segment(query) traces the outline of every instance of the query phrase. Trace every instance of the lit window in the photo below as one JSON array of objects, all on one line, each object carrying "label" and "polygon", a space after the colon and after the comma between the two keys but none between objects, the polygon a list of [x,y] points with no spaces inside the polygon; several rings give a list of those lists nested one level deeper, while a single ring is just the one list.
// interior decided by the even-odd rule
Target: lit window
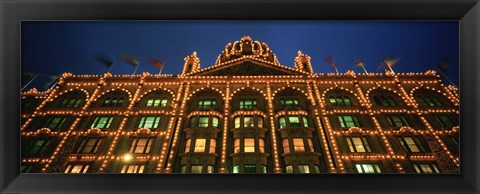
[{"label": "lit window", "polygon": [[47,123],[46,121],[44,127],[46,127],[52,129],[57,129],[61,128],[63,124],[67,118],[65,117],[50,117],[49,119],[48,117]]},{"label": "lit window", "polygon": [[123,105],[124,101],[124,97],[107,97],[104,101],[102,105],[100,106],[105,107],[121,107]]},{"label": "lit window", "polygon": [[202,173],[202,165],[192,165],[191,168],[191,173]]},{"label": "lit window", "polygon": [[186,143],[185,152],[185,153],[190,152],[191,143],[191,139],[187,139]]},{"label": "lit window", "polygon": [[210,139],[210,146],[209,153],[215,153],[216,147],[216,140],[214,139]]},{"label": "lit window", "polygon": [[287,127],[286,126],[285,117],[281,116],[283,117],[279,117],[278,121],[279,120],[280,129],[281,128]]},{"label": "lit window", "polygon": [[282,142],[283,146],[283,150],[285,154],[289,153],[290,152],[289,143],[288,139],[283,139]]},{"label": "lit window", "polygon": [[302,138],[293,138],[293,140],[294,148],[295,152],[305,152],[305,148],[304,143]]},{"label": "lit window", "polygon": [[240,128],[241,126],[241,117],[236,117],[234,120],[235,129],[236,128]]},{"label": "lit window", "polygon": [[368,142],[366,137],[346,137],[346,140],[348,144],[351,153],[352,152],[371,152],[371,149]]},{"label": "lit window", "polygon": [[240,151],[240,139],[235,139],[234,142],[234,153],[239,153]]},{"label": "lit window", "polygon": [[111,122],[112,124],[113,117],[111,116],[98,116],[96,117],[95,117],[93,122],[92,123],[90,128],[98,128],[102,129],[106,128],[110,128]]},{"label": "lit window", "polygon": [[265,151],[265,144],[263,139],[259,139],[259,149],[261,153],[264,153]]},{"label": "lit window", "polygon": [[300,121],[298,116],[289,116],[288,119],[289,117],[289,122],[291,127],[299,127],[300,125]]},{"label": "lit window", "polygon": [[246,115],[244,118],[244,127],[254,127],[254,117],[250,116],[247,117]]},{"label": "lit window", "polygon": [[195,127],[196,122],[195,124],[196,117],[192,117],[191,119],[190,117],[189,127],[191,128]]},{"label": "lit window", "polygon": [[208,127],[208,123],[209,117],[199,117],[199,120],[198,127],[202,127],[203,128]]},{"label": "lit window", "polygon": [[205,110],[206,109],[215,108],[216,104],[216,100],[214,99],[201,99],[198,104],[198,108],[201,109]]},{"label": "lit window", "polygon": [[345,106],[351,106],[351,102],[349,98],[350,97],[345,96],[343,97]]},{"label": "lit window", "polygon": [[315,151],[314,148],[313,144],[312,139],[308,138],[307,140],[310,150],[310,152],[314,152]]},{"label": "lit window", "polygon": [[267,167],[265,165],[261,165],[261,173],[267,173]]},{"label": "lit window", "polygon": [[364,163],[362,164],[357,164],[355,165],[358,173],[381,173],[381,171],[379,165],[375,163],[374,164]]},{"label": "lit window", "polygon": [[162,107],[162,108],[167,106],[168,100],[166,97],[162,98],[158,97],[152,97],[147,100],[146,107]]},{"label": "lit window", "polygon": [[419,173],[440,173],[440,172],[435,164],[431,163],[427,164],[413,164],[413,166],[416,172]]},{"label": "lit window", "polygon": [[219,118],[215,117],[212,117],[212,127],[218,127],[219,125]]},{"label": "lit window", "polygon": [[145,165],[135,164],[125,164],[127,165],[122,165],[121,173],[143,173],[144,171]]},{"label": "lit window", "polygon": [[153,138],[145,137],[136,137],[138,138],[134,138],[131,145],[130,150],[131,153],[150,153],[150,149],[153,141]]},{"label": "lit window", "polygon": [[244,167],[244,173],[256,173],[256,165],[254,164],[245,164]]},{"label": "lit window", "polygon": [[240,100],[240,109],[247,110],[249,110],[257,108],[257,101],[254,99],[243,99],[245,100]]},{"label": "lit window", "polygon": [[336,106],[337,105],[336,100],[336,98],[334,96],[330,96],[329,99],[330,103],[332,106]]},{"label": "lit window", "polygon": [[166,107],[168,102],[168,99],[165,97],[164,97],[161,102],[160,107]]},{"label": "lit window", "polygon": [[67,165],[67,166],[64,172],[65,173],[86,173],[89,167],[89,165],[82,164],[78,164],[72,165],[74,164],[71,164]]},{"label": "lit window", "polygon": [[339,106],[344,106],[344,105],[342,97],[338,96],[336,99],[338,107]]},{"label": "lit window", "polygon": [[293,173],[293,166],[291,165],[287,165],[286,168],[286,173]]},{"label": "lit window", "polygon": [[263,124],[264,122],[262,117],[257,117],[258,121],[258,128],[263,128],[264,127]]},{"label": "lit window", "polygon": [[309,127],[308,121],[307,117],[302,117],[303,119],[303,123],[304,127]]},{"label": "lit window", "polygon": [[338,119],[342,128],[358,127],[362,126],[361,125],[357,116],[355,115],[340,115],[339,114]]},{"label": "lit window", "polygon": [[295,108],[299,106],[298,100],[294,98],[290,98],[288,99],[281,99],[281,106],[286,109],[291,109]]},{"label": "lit window", "polygon": [[245,146],[244,147],[244,152],[255,152],[255,139],[253,138],[245,138],[244,141]]},{"label": "lit window", "polygon": [[158,128],[158,126],[160,122],[160,116],[142,116],[138,125],[137,128],[143,128],[154,129]]},{"label": "lit window", "polygon": [[398,140],[403,148],[406,152],[424,152],[424,150],[418,138],[419,137],[397,137]]},{"label": "lit window", "polygon": [[233,168],[233,173],[240,173],[240,170],[239,165],[234,165]]},{"label": "lit window", "polygon": [[434,115],[434,116],[437,121],[442,127],[449,128],[456,126],[458,126],[458,123],[456,117],[454,120],[454,116],[446,115]]},{"label": "lit window", "polygon": [[82,154],[90,154],[97,153],[98,150],[103,140],[103,138],[99,137],[91,137],[87,138],[84,138],[81,142],[77,150],[77,153]]},{"label": "lit window", "polygon": [[75,108],[79,107],[80,103],[82,102],[82,98],[65,98],[60,104],[59,106],[62,107],[69,108],[73,108],[71,107]]},{"label": "lit window", "polygon": [[214,173],[214,166],[208,165],[207,168],[207,173]]},{"label": "lit window", "polygon": [[390,127],[394,127],[396,128],[404,126],[409,126],[409,124],[405,116],[406,115],[386,115],[386,117]]},{"label": "lit window", "polygon": [[186,166],[181,166],[181,168],[180,172],[182,173],[186,173]]},{"label": "lit window", "polygon": [[31,145],[28,152],[29,155],[36,155],[44,152],[48,145],[49,145],[50,141],[51,140],[42,139],[38,139],[32,144]]},{"label": "lit window", "polygon": [[296,166],[298,167],[298,173],[310,173],[310,170],[308,165],[300,165]]},{"label": "lit window", "polygon": [[196,139],[195,144],[194,152],[205,152],[205,149],[206,139]]}]

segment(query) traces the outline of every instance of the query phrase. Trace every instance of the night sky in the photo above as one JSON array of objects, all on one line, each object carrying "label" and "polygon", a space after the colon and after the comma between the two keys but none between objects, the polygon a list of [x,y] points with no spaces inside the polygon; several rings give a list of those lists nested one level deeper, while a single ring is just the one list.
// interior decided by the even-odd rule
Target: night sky
[{"label": "night sky", "polygon": [[[354,59],[364,60],[368,72],[385,72],[379,66],[381,61],[387,57],[401,59],[393,68],[395,72],[424,72],[428,69],[433,69],[443,60],[448,60],[450,64],[445,73],[457,86],[459,78],[459,34],[458,21],[286,21],[125,21],[111,22],[87,21],[49,22],[30,21],[22,22],[21,57],[22,72],[40,73],[46,75],[59,75],[67,71],[77,74],[104,74],[108,68],[96,60],[95,55],[104,54],[112,58],[114,64],[111,74],[132,74],[135,68],[120,59],[123,54],[133,55],[141,62],[137,74],[144,72],[158,73],[158,69],[147,62],[151,58],[159,59],[165,62],[162,74],[181,74],[184,62],[184,57],[196,51],[203,68],[213,65],[218,56],[228,43],[236,41],[245,35],[249,35],[254,40],[265,42],[277,56],[280,63],[292,67],[298,50],[311,56],[313,68],[316,73],[335,72],[325,60],[326,55],[331,55],[337,64],[339,72],[343,73],[349,68],[357,72],[363,72],[362,68],[354,67]],[[48,78],[38,77],[30,86],[43,90]],[[22,79],[24,85],[29,79]]]}]

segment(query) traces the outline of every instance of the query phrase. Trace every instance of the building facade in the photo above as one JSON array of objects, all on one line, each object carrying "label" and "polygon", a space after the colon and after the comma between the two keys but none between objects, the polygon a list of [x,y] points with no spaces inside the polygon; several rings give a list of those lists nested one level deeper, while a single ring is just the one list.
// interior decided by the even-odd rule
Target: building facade
[{"label": "building facade", "polygon": [[422,73],[356,73],[350,70],[345,73],[314,73],[309,56],[300,52],[294,60],[294,68],[282,65],[268,46],[247,36],[232,44],[228,44],[211,67],[201,68],[200,61],[195,52],[185,58],[184,70],[180,75],[152,74],[145,72],[141,75],[74,75],[67,72],[62,75],[55,86],[43,93],[34,89],[21,93],[22,102],[21,129],[21,172],[26,173],[301,173],[459,173],[459,93],[456,87],[445,85],[433,69]]}]

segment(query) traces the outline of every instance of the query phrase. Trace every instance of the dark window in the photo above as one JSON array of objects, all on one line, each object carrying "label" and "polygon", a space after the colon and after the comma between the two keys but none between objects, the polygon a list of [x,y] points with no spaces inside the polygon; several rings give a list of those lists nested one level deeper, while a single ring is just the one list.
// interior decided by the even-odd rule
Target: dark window
[{"label": "dark window", "polygon": [[65,98],[60,104],[59,106],[62,107],[69,108],[73,108],[71,107],[75,108],[79,107],[80,103],[82,102],[82,98]]},{"label": "dark window", "polygon": [[102,105],[102,107],[121,107],[123,105],[124,101],[124,97],[107,97],[104,101]]},{"label": "dark window", "polygon": [[256,165],[254,164],[245,164],[244,167],[244,173],[256,173]]},{"label": "dark window", "polygon": [[386,115],[386,117],[390,127],[398,128],[399,127],[406,126],[410,126],[407,120],[405,115]]},{"label": "dark window", "polygon": [[200,101],[199,99],[198,108],[200,109],[204,109],[202,110],[208,109],[215,108],[216,104],[216,100],[214,99],[201,99]]},{"label": "dark window", "polygon": [[46,121],[44,127],[52,129],[57,129],[61,128],[63,124],[67,118],[65,117],[51,117],[47,119],[47,123]]},{"label": "dark window", "polygon": [[30,146],[28,150],[28,154],[31,155],[37,155],[43,153],[46,149],[50,142],[50,140],[44,139],[38,139],[32,144]]},{"label": "dark window", "polygon": [[34,165],[35,164],[32,163],[28,164],[22,164],[20,168],[20,172],[22,173],[26,173],[30,172],[30,171]]},{"label": "dark window", "polygon": [[77,153],[82,154],[90,154],[97,153],[99,147],[102,142],[103,138],[99,137],[91,137],[87,138],[84,138],[81,142],[77,150]]},{"label": "dark window", "polygon": [[398,140],[401,145],[406,152],[425,152],[425,151],[418,138],[419,137],[413,136],[407,136],[403,137],[397,137]]},{"label": "dark window", "polygon": [[286,99],[281,99],[281,106],[286,109],[291,109],[295,108],[299,106],[299,103],[297,99],[295,98],[284,98]]},{"label": "dark window", "polygon": [[371,149],[369,145],[368,141],[366,137],[346,137],[346,140],[349,147],[350,152],[371,152]]},{"label": "dark window", "polygon": [[442,103],[437,96],[428,95],[425,95],[421,96],[417,96],[417,99],[416,97],[418,104],[419,104],[423,106],[440,106],[444,105]]},{"label": "dark window", "polygon": [[458,124],[457,117],[452,115],[434,115],[434,116],[437,121],[442,127],[449,128],[456,126],[458,126]]},{"label": "dark window", "polygon": [[383,106],[390,107],[388,106],[394,107],[392,106],[397,106],[397,104],[393,97],[389,95],[383,96],[384,95],[380,96],[375,96],[373,97],[376,106]]}]

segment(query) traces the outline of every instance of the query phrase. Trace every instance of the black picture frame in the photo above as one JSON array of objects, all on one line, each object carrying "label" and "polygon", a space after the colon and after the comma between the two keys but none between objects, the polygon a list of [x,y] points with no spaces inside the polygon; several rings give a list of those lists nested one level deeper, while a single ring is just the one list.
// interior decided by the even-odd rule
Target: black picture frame
[{"label": "black picture frame", "polygon": [[[0,0],[1,33],[0,100],[0,188],[2,193],[86,193],[115,193],[124,192],[141,193],[146,192],[169,193],[174,192],[181,193],[244,193],[248,192],[269,193],[406,193],[419,192],[442,193],[479,193],[479,118],[480,30],[480,4],[478,0],[392,0],[388,1],[374,0],[339,0],[317,1],[305,0],[295,1],[263,0],[259,1],[217,0],[187,0],[173,1],[169,0],[155,1],[150,0],[126,1],[92,0],[88,1],[74,0]],[[460,20],[460,51],[461,135],[461,174],[422,175],[402,174],[372,175],[338,174],[303,175],[297,174],[288,175],[270,174],[255,175],[207,174],[196,175],[160,174],[123,175],[113,174],[19,174],[20,156],[19,152],[20,74],[20,21],[25,20],[212,20],[222,20],[383,20]]]}]

